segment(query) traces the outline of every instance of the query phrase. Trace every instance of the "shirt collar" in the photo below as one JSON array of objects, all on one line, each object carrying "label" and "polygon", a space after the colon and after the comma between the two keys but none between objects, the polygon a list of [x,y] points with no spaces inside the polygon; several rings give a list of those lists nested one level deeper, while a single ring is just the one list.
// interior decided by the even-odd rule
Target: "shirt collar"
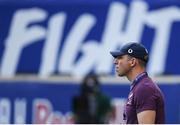
[{"label": "shirt collar", "polygon": [[131,91],[134,87],[136,85],[140,82],[138,81],[141,81],[143,78],[148,76],[147,72],[143,72],[139,74],[133,81],[130,88]]}]

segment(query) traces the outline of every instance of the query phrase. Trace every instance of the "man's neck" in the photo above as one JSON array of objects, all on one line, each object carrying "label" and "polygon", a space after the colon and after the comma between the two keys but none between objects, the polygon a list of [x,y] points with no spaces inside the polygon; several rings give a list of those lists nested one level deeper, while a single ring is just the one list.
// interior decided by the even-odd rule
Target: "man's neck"
[{"label": "man's neck", "polygon": [[144,72],[145,72],[145,68],[135,68],[131,70],[127,75],[128,80],[132,82],[138,75]]}]

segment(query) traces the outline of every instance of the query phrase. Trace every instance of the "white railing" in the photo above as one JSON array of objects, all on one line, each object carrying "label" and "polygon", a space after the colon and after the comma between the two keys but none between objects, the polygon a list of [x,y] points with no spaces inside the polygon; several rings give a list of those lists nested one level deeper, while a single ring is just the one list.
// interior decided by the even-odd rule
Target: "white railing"
[{"label": "white railing", "polygon": [[[2,81],[24,81],[26,82],[31,81],[29,82],[35,81],[37,83],[48,83],[50,82],[56,84],[60,84],[64,82],[68,82],[72,84],[78,84],[82,82],[82,77],[63,76],[57,76],[59,75],[47,77],[45,78],[41,78],[36,75],[18,75],[12,78],[4,77],[0,77],[0,83],[2,83]],[[180,75],[169,75],[165,76],[156,76],[150,78],[154,79],[152,80],[159,84],[180,84]],[[99,76],[99,79],[102,84],[130,84],[130,83],[125,77],[111,76]]]}]

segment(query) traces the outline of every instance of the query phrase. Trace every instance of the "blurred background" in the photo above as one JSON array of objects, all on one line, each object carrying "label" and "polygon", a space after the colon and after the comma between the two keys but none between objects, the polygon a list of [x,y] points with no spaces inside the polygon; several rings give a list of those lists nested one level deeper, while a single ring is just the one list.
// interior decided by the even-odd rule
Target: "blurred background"
[{"label": "blurred background", "polygon": [[[129,81],[125,78],[120,78],[116,76],[113,64],[113,59],[109,52],[118,48],[128,42],[139,42],[145,45],[149,51],[150,57],[147,68],[148,73],[161,88],[165,97],[166,119],[166,123],[180,123],[180,55],[180,0],[89,0],[91,1],[82,0],[0,0],[0,123],[59,123],[77,123],[78,115],[84,113],[88,112],[93,120],[89,123],[123,123],[122,115],[124,104],[129,92]],[[98,84],[96,84],[97,80],[88,82],[86,87],[83,86],[86,78],[93,75],[98,78]],[[89,91],[88,99],[84,96],[82,91]],[[97,97],[101,102],[95,102]],[[104,109],[100,107],[104,104]],[[93,101],[88,102],[89,98]]]}]

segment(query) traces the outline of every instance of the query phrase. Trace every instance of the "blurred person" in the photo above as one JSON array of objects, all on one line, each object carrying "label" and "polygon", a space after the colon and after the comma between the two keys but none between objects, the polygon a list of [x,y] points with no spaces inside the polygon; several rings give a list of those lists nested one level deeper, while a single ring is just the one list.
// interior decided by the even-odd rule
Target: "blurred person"
[{"label": "blurred person", "polygon": [[75,123],[79,124],[83,123],[86,124],[90,123],[91,124],[97,123],[96,124],[108,123],[109,117],[110,117],[111,107],[110,100],[106,95],[101,92],[99,83],[98,79],[96,75],[89,75],[85,77],[81,85],[81,91],[80,95],[73,97],[72,104],[73,111],[75,118]]},{"label": "blurred person", "polygon": [[115,68],[118,76],[126,76],[127,78],[131,83],[130,90],[127,101],[125,107],[123,116],[127,124],[147,124],[145,123],[152,124],[161,124],[165,123],[164,99],[164,98],[163,94],[160,89],[152,80],[148,75],[146,71],[146,67],[148,60],[148,52],[147,50],[142,44],[138,43],[127,43],[118,50],[113,52],[110,52],[114,59]]}]

